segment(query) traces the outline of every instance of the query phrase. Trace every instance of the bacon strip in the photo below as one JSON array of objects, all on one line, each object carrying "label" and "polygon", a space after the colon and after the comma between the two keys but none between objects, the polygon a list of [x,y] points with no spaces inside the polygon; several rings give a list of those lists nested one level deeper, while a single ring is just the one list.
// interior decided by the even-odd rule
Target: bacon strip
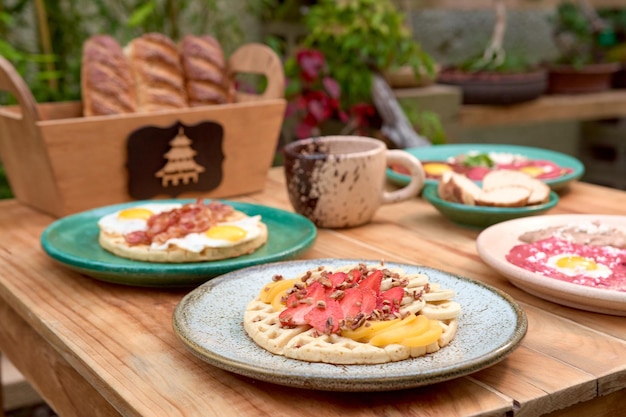
[{"label": "bacon strip", "polygon": [[127,243],[131,245],[135,245],[144,244],[149,245],[154,242],[160,244],[170,239],[183,237],[191,233],[202,233],[218,223],[223,221],[235,211],[233,207],[217,201],[212,201],[206,204],[200,198],[196,202],[186,204],[179,208],[153,215],[148,219],[147,223],[148,229],[145,231],[137,231],[129,233],[124,236]]}]

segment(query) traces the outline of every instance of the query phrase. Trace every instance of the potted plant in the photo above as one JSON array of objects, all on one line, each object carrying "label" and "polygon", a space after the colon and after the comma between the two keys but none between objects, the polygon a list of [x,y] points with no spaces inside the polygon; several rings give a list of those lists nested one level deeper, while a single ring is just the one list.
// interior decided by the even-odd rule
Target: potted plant
[{"label": "potted plant", "polygon": [[480,54],[455,66],[446,68],[439,74],[438,83],[454,85],[463,89],[463,104],[509,105],[532,100],[537,98],[545,92],[547,84],[547,72],[538,65],[528,62],[523,54],[515,54],[505,51],[503,44],[507,22],[506,6],[504,0],[495,0],[494,7],[496,18],[492,36],[485,50]]},{"label": "potted plant", "polygon": [[608,36],[610,28],[587,1],[580,0],[576,3],[569,1],[563,1],[558,5],[553,19],[555,43],[560,53],[559,58],[553,63],[548,66],[548,93],[555,94],[575,94],[605,91],[611,88],[612,77],[620,68],[619,63],[607,61],[606,49],[602,41]]},{"label": "potted plant", "polygon": [[[412,68],[416,77],[426,73],[434,77],[435,62],[412,37],[404,22],[404,15],[388,0],[322,0],[311,6],[304,18],[307,33],[296,50],[285,60],[285,72],[288,78],[286,93],[289,104],[285,125],[292,133],[283,139],[289,140],[289,136],[298,138],[317,133],[354,133],[385,138],[382,127],[384,113],[380,113],[375,104],[374,90],[384,71],[408,65]],[[422,125],[427,130],[433,118],[425,118]],[[333,132],[327,130],[329,125],[340,126]],[[403,115],[404,121],[408,124],[408,118]]]},{"label": "potted plant", "polygon": [[304,19],[309,32],[303,41],[303,46],[319,50],[325,57],[328,64],[330,75],[338,82],[342,89],[342,101],[348,106],[363,102],[371,102],[372,74],[407,65],[412,68],[416,77],[434,76],[435,62],[412,37],[405,23],[405,17],[390,0],[321,0],[310,8]]},{"label": "potted plant", "polygon": [[607,60],[619,63],[621,67],[619,71],[613,76],[613,88],[626,88],[626,9],[622,8],[604,8],[598,10],[598,14],[610,25],[610,36],[604,42],[607,47]]}]

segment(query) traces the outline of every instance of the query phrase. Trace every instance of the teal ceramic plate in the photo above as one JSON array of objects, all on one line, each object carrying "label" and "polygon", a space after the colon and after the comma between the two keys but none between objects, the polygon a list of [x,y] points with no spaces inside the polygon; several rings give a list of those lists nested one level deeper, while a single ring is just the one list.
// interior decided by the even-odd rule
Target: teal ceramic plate
[{"label": "teal ceramic plate", "polygon": [[422,194],[423,198],[429,201],[437,210],[451,221],[457,224],[470,227],[483,228],[505,221],[518,218],[536,215],[544,213],[558,204],[559,198],[555,191],[551,191],[549,201],[543,204],[521,207],[498,207],[476,206],[468,205],[447,201],[442,199],[438,196],[436,184],[431,184],[424,189]]},{"label": "teal ceramic plate", "polygon": [[331,391],[386,391],[428,385],[471,374],[501,361],[519,346],[527,330],[527,319],[522,309],[508,294],[486,284],[423,266],[385,262],[387,268],[401,268],[408,273],[423,273],[428,275],[430,281],[455,291],[455,299],[462,307],[457,333],[449,345],[432,354],[391,363],[372,365],[336,365],[321,363],[311,363],[272,354],[258,346],[246,333],[241,322],[246,306],[271,279],[274,274],[292,277],[322,265],[330,268],[361,263],[374,264],[379,262],[363,259],[318,259],[267,264],[232,272],[205,283],[187,294],[175,308],[172,327],[185,346],[193,354],[212,365],[237,374],[277,384],[308,389]]},{"label": "teal ceramic plate", "polygon": [[[70,268],[93,278],[104,281],[135,286],[166,287],[196,286],[214,277],[234,270],[259,264],[283,260],[295,257],[309,248],[316,241],[317,229],[311,221],[301,215],[265,206],[246,203],[223,201],[248,215],[261,215],[263,222],[268,226],[268,242],[252,254],[224,260],[196,263],[170,264],[143,262],[118,257],[102,249],[98,242],[99,229],[96,222],[105,214],[143,203],[139,201],[95,209],[73,215],[57,220],[45,229],[41,237],[41,243],[44,250],[51,258]],[[159,200],[159,202],[189,202],[194,200]]]},{"label": "teal ceramic plate", "polygon": [[[513,145],[495,144],[451,144],[449,145],[435,145],[431,146],[405,149],[406,151],[417,157],[421,161],[444,161],[448,158],[464,154],[470,151],[508,153],[523,155],[531,159],[538,160],[548,160],[558,165],[563,168],[571,168],[572,172],[557,178],[544,180],[553,190],[557,190],[567,186],[568,183],[581,177],[584,173],[584,165],[577,159],[566,154],[549,150],[539,148]],[[387,177],[391,182],[401,186],[408,184],[409,180],[409,176],[387,169]],[[434,184],[438,181],[431,179],[427,179],[425,184]]]}]

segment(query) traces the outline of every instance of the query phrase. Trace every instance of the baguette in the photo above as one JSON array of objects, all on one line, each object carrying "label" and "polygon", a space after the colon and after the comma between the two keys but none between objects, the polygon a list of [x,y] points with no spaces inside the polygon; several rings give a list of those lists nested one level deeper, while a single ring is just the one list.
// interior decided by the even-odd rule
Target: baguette
[{"label": "baguette", "polygon": [[148,33],[131,41],[125,48],[125,53],[128,57],[136,88],[137,98],[137,112],[147,112],[178,109],[188,107],[187,98],[184,86],[183,73],[177,46],[171,39],[161,33]]},{"label": "baguette", "polygon": [[120,45],[109,35],[95,35],[86,40],[82,48],[81,71],[81,91],[84,116],[93,116],[132,113],[136,111],[136,98],[133,80],[128,62]]},{"label": "baguette", "polygon": [[185,87],[190,107],[206,105],[221,104],[232,102],[234,96],[231,91],[231,81],[227,69],[222,48],[219,42],[212,36],[200,36],[186,35],[179,45],[183,72],[185,79]]}]

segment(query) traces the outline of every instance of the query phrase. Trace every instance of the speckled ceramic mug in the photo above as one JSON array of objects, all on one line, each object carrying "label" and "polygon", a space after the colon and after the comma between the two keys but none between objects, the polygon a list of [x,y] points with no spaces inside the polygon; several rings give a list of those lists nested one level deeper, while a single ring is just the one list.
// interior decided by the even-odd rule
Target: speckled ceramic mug
[{"label": "speckled ceramic mug", "polygon": [[[362,225],[369,222],[381,205],[403,201],[417,196],[424,184],[425,175],[420,161],[409,153],[401,150],[388,150],[384,142],[371,138],[355,136],[327,136],[300,140],[287,144],[284,148],[284,167],[287,187],[290,200],[294,210],[312,220],[318,227],[329,228],[342,228]],[[410,173],[411,180],[405,187],[392,191],[385,190],[386,169],[391,163],[405,166]]]}]

